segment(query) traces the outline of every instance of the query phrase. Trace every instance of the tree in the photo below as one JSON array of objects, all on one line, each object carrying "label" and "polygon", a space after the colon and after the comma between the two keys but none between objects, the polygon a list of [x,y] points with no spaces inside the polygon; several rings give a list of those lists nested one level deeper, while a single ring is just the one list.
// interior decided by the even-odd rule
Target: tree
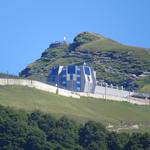
[{"label": "tree", "polygon": [[126,145],[128,141],[129,135],[125,133],[120,133],[112,132],[108,134],[107,143],[108,141],[108,149],[111,150],[123,150],[125,145]]},{"label": "tree", "polygon": [[149,148],[150,150],[150,134],[146,133],[144,133],[140,138],[140,144],[142,144],[144,149],[148,149]]},{"label": "tree", "polygon": [[78,142],[78,131],[79,129],[75,122],[66,118],[67,117],[62,117],[56,122],[56,126],[55,128],[51,128],[47,133],[47,137],[48,141],[56,141],[62,145],[63,146],[69,149],[74,149],[78,147],[79,147]]},{"label": "tree", "polygon": [[91,121],[90,121],[86,123],[83,128],[80,129],[79,134],[80,138],[79,136],[79,141],[80,145],[87,149],[88,150],[106,150],[107,148],[106,138],[107,136],[107,132],[105,128],[102,124]]},{"label": "tree", "polygon": [[129,139],[128,143],[126,144],[124,150],[144,150],[143,146],[140,142],[140,139],[142,135],[141,133],[133,133]]}]

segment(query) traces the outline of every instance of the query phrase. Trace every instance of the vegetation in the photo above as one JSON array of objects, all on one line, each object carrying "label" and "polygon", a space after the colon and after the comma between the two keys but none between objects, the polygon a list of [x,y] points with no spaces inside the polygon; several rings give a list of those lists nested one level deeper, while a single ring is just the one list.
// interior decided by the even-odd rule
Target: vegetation
[{"label": "vegetation", "polygon": [[139,91],[143,93],[150,93],[150,84],[147,84],[143,86]]},{"label": "vegetation", "polygon": [[137,129],[134,130],[142,132],[145,131],[150,131],[150,121],[149,117],[150,111],[150,107],[148,106],[144,106],[134,105],[129,103],[121,102],[108,101],[97,99],[92,98],[82,97],[78,99],[69,98],[50,93],[49,93],[26,87],[16,86],[0,86],[0,104],[4,106],[9,106],[14,108],[26,110],[26,111],[31,112],[29,111],[39,110],[43,112],[49,113],[57,117],[64,115],[78,122],[85,122],[89,120],[100,122],[107,126],[110,124],[114,127],[110,129],[112,130],[116,130],[119,128],[123,128],[121,131],[125,130],[132,131],[132,125],[136,125],[136,123],[139,127],[139,130]]},{"label": "vegetation", "polygon": [[127,89],[133,90],[140,89],[141,85],[135,83],[137,79],[138,81],[145,72],[150,73],[150,54],[148,50],[143,48],[133,47],[124,45],[110,39],[104,37],[95,33],[84,32],[79,34],[74,38],[73,43],[69,44],[65,42],[61,42],[53,43],[43,52],[41,58],[27,66],[24,70],[20,72],[20,76],[23,77],[30,78],[46,82],[48,74],[50,68],[56,65],[81,64],[85,62],[89,65],[93,66],[97,73],[97,79],[99,82],[102,80],[106,81],[108,84],[112,84],[116,85],[123,86]]},{"label": "vegetation", "polygon": [[100,123],[89,121],[84,124],[80,124],[73,121],[65,117],[62,117],[58,119],[47,114],[36,111],[28,113],[22,111],[14,110],[13,109],[0,106],[0,146],[1,150],[150,150],[150,134],[146,133],[136,133],[130,134],[124,133],[110,132]]},{"label": "vegetation", "polygon": [[149,76],[143,77],[135,81],[135,86],[136,84],[139,88],[139,92],[146,93],[150,93],[150,74]]}]

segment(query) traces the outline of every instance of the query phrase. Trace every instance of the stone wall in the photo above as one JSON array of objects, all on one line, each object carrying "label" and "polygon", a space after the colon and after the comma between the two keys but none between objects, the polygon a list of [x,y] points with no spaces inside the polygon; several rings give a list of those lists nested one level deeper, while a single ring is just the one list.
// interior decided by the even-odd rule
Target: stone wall
[{"label": "stone wall", "polygon": [[64,89],[59,88],[59,90],[57,87],[50,85],[37,81],[33,80],[19,79],[0,79],[0,85],[4,86],[5,85],[14,85],[25,86],[38,89],[44,91],[53,93],[58,94],[64,96],[77,98],[81,98],[80,97],[78,94],[72,93],[70,93],[72,92]]}]

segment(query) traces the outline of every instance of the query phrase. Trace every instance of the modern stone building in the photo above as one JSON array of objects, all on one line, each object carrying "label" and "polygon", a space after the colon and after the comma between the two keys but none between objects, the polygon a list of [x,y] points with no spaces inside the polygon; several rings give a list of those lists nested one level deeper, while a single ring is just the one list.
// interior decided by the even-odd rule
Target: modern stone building
[{"label": "modern stone building", "polygon": [[82,92],[94,93],[96,85],[96,73],[93,68],[88,66],[84,64],[84,65],[79,66],[75,65],[61,66],[56,66],[52,68],[51,69],[49,73],[48,80],[48,84],[50,84],[63,88],[73,91]]}]

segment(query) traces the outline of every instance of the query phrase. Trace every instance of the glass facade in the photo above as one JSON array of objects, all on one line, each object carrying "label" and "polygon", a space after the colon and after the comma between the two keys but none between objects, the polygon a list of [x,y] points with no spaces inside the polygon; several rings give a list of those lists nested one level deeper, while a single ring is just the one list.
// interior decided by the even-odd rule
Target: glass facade
[{"label": "glass facade", "polygon": [[92,77],[90,77],[91,75],[91,71],[94,71],[91,68],[91,67],[83,65],[84,66],[70,65],[69,65],[64,67],[63,66],[59,66],[55,67],[52,68],[48,77],[48,82],[51,83],[55,84],[57,81],[57,84],[61,87],[65,87],[63,88],[67,89],[80,92],[81,91],[81,87],[82,87],[82,91],[84,86],[85,88],[88,83],[86,82],[92,82],[89,80],[92,80]]}]

